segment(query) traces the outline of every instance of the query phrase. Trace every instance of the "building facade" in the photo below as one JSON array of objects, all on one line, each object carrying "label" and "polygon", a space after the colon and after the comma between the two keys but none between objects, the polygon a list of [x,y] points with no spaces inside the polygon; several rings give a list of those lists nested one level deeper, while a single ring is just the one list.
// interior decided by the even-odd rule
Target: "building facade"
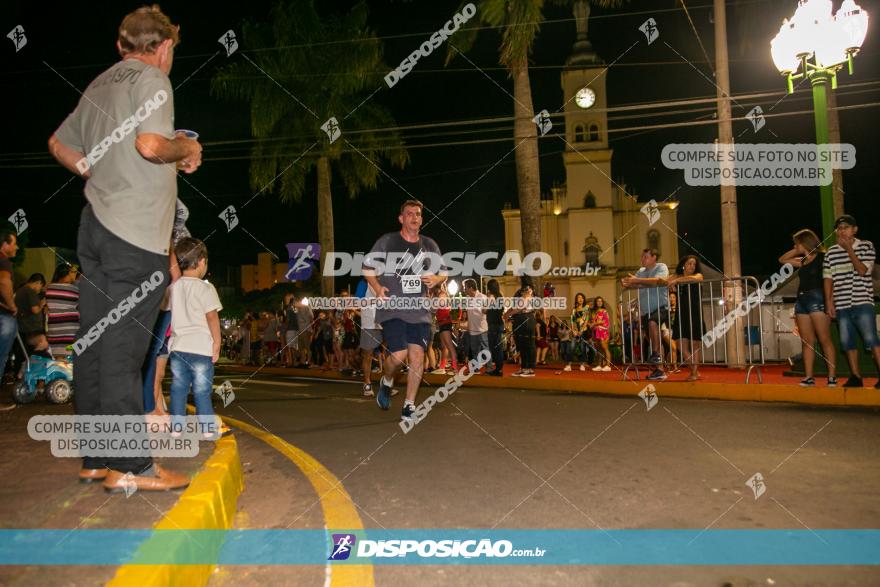
[{"label": "building facade", "polygon": [[241,288],[244,293],[257,290],[271,289],[275,284],[289,282],[285,276],[288,270],[288,265],[285,261],[281,263],[275,262],[275,257],[270,253],[266,252],[262,252],[257,254],[257,264],[253,265],[250,264],[241,266]]}]

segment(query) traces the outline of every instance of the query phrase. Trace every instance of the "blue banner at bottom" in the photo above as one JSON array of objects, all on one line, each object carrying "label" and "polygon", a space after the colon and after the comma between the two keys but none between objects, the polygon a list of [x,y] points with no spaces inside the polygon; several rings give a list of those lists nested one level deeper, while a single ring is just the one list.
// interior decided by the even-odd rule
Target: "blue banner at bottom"
[{"label": "blue banner at bottom", "polygon": [[777,529],[773,530],[690,530],[678,529],[576,530],[471,529],[331,530],[60,530],[0,529],[0,565],[110,565],[135,564],[305,565],[346,564],[438,565],[822,565],[880,565],[880,529],[828,530]]}]

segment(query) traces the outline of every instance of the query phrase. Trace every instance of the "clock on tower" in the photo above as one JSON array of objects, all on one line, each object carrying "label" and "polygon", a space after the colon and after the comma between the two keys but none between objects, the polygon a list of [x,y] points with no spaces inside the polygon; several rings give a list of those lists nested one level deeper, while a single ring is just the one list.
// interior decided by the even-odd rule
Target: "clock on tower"
[{"label": "clock on tower", "polygon": [[596,94],[594,90],[588,86],[587,86],[577,91],[575,95],[575,102],[580,108],[585,109],[592,107],[596,99]]}]

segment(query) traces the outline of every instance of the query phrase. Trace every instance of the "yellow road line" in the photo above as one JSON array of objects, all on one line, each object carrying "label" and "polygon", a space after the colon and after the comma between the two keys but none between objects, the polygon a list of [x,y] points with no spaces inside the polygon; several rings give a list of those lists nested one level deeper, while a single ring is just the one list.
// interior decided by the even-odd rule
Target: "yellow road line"
[{"label": "yellow road line", "polygon": [[[338,479],[314,457],[277,436],[245,422],[222,415],[223,420],[263,441],[274,448],[291,461],[303,472],[319,497],[326,527],[330,529],[364,530],[363,523],[354,506],[352,500]],[[330,567],[332,573],[329,584],[333,587],[371,587],[375,584],[372,565],[345,565],[334,565]]]}]

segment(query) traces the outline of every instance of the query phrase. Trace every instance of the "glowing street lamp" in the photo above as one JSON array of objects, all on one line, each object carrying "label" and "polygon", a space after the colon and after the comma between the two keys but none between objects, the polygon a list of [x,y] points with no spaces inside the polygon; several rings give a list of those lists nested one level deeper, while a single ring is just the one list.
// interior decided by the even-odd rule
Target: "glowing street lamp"
[{"label": "glowing street lamp", "polygon": [[[817,144],[828,144],[827,101],[826,88],[830,79],[832,91],[837,87],[836,73],[846,62],[849,75],[853,74],[853,58],[859,51],[866,36],[868,25],[868,13],[852,0],[846,0],[832,17],[832,0],[801,0],[791,19],[784,20],[778,34],[771,42],[771,56],[776,67],[787,79],[789,94],[794,92],[793,80],[806,77],[812,84]],[[821,205],[824,237],[832,232],[834,218],[832,184],[820,185]]]}]

